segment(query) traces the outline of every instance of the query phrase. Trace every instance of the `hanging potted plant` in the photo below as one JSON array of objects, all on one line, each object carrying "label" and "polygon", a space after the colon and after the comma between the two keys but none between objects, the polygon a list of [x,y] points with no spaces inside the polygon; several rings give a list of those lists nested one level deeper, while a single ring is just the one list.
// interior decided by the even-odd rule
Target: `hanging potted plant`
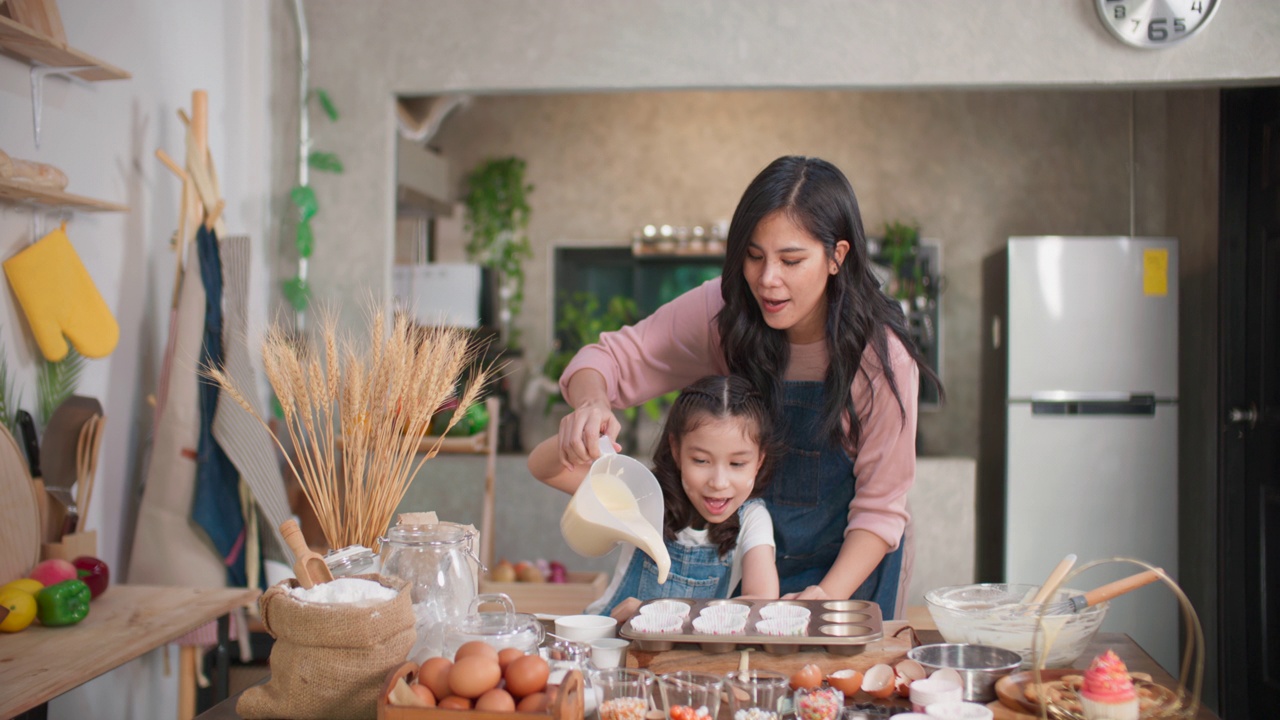
[{"label": "hanging potted plant", "polygon": [[516,157],[506,157],[485,161],[467,176],[468,191],[464,201],[466,208],[466,229],[470,237],[466,248],[469,260],[495,269],[501,274],[500,294],[502,305],[500,309],[500,331],[504,343],[511,348],[519,347],[519,333],[515,323],[522,309],[524,280],[523,261],[533,256],[526,232],[531,211],[527,199],[534,187],[525,181],[526,161]]}]

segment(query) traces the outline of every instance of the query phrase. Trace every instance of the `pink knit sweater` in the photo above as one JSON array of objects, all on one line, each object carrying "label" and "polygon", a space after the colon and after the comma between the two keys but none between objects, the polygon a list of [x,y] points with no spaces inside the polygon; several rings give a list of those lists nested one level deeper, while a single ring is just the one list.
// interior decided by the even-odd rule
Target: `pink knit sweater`
[{"label": "pink knit sweater", "polygon": [[[630,407],[667,392],[681,388],[704,375],[728,373],[714,317],[723,306],[719,279],[713,279],[669,302],[635,325],[601,335],[599,343],[582,348],[560,377],[561,390],[567,394],[568,379],[580,369],[595,369],[605,377],[610,403],[616,408]],[[915,479],[915,444],[919,370],[900,340],[890,332],[889,351],[895,379],[906,410],[905,420],[874,353],[866,351],[850,392],[863,425],[858,447],[849,449],[856,478],[856,494],[849,507],[847,531],[860,528],[874,533],[896,550],[909,517],[906,505],[907,494]],[[828,364],[825,342],[791,346],[791,359],[784,378],[790,381],[822,381]]]}]

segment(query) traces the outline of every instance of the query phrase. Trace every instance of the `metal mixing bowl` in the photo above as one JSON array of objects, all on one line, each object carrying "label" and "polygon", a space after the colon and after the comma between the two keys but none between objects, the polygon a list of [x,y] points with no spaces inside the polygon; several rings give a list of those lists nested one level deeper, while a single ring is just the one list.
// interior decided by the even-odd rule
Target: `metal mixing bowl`
[{"label": "metal mixing bowl", "polygon": [[[1104,602],[1074,613],[1049,614],[1044,617],[1044,626],[1048,633],[1048,642],[1044,634],[1036,637],[1040,606],[1024,604],[1040,587],[1023,584],[972,584],[939,588],[926,593],[926,601],[931,615],[941,635],[948,643],[966,643],[993,646],[1012,650],[1022,655],[1024,667],[1030,667],[1034,659],[1032,654],[1033,640],[1036,652],[1044,654],[1048,648],[1045,667],[1052,668],[1068,667],[1081,655],[1100,627],[1108,609],[1108,603]],[[1061,603],[1082,591],[1060,588],[1048,602]]]},{"label": "metal mixing bowl", "polygon": [[939,668],[950,668],[956,670],[962,678],[962,696],[965,701],[986,703],[995,699],[995,683],[1002,677],[1018,669],[1023,658],[1016,652],[998,647],[961,643],[946,643],[919,646],[908,651],[907,657],[918,662],[931,673]]}]

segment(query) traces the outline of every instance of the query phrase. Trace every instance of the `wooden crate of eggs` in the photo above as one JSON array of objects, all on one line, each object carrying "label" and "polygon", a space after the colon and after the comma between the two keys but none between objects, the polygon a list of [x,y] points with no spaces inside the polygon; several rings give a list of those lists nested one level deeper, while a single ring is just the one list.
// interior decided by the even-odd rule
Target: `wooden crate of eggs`
[{"label": "wooden crate of eggs", "polygon": [[483,641],[471,641],[460,646],[453,661],[440,657],[431,658],[420,664],[405,662],[390,674],[379,698],[377,708],[377,720],[548,720],[582,720],[584,715],[583,678],[577,670],[565,674],[559,685],[548,685],[551,667],[540,655],[513,648],[498,651]]}]

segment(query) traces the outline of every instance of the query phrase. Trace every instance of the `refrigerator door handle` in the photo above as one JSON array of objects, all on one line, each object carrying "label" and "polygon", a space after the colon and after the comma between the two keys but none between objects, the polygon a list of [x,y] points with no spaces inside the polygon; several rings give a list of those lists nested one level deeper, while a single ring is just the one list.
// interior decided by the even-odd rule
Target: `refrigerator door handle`
[{"label": "refrigerator door handle", "polygon": [[1150,416],[1155,414],[1157,401],[1153,394],[1077,393],[1048,393],[1033,395],[1031,399],[1032,415],[1107,415]]}]

